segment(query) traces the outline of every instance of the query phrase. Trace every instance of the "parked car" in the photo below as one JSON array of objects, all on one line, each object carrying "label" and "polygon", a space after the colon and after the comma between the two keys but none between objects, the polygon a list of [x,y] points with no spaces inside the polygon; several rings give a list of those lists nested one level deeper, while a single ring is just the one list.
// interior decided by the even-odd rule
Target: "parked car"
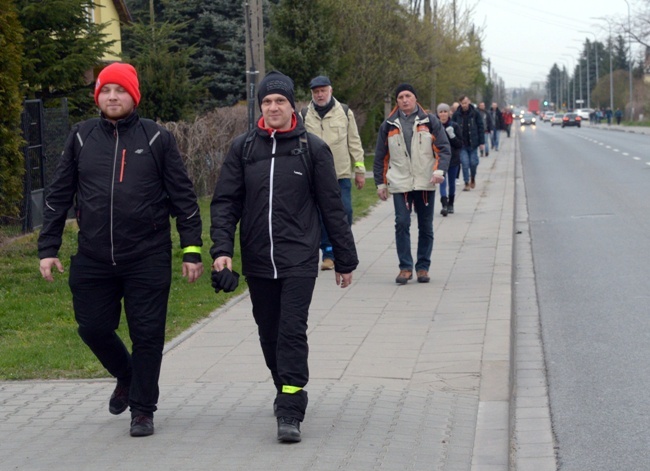
[{"label": "parked car", "polygon": [[562,113],[556,113],[558,114],[554,114],[554,115],[550,121],[552,127],[553,126],[558,125],[562,125],[564,114]]},{"label": "parked car", "polygon": [[581,117],[576,113],[566,113],[563,117],[562,123],[561,126],[563,128],[566,126],[575,126],[580,127],[581,125]]},{"label": "parked car", "polygon": [[535,125],[536,123],[536,118],[534,114],[530,113],[524,113],[520,119],[521,126],[528,125]]},{"label": "parked car", "polygon": [[548,111],[544,113],[543,118],[543,122],[550,122],[555,115],[555,112],[551,111]]},{"label": "parked car", "polygon": [[589,108],[579,108],[581,109],[576,109],[575,112],[581,119],[585,120],[589,120],[589,118],[590,114],[594,112],[596,110]]}]

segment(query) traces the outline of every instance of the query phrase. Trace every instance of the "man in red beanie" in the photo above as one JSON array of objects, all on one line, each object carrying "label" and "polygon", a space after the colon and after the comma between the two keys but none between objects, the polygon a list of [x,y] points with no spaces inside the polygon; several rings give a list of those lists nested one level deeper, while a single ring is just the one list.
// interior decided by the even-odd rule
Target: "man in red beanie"
[{"label": "man in red beanie", "polygon": [[[118,415],[130,407],[131,417],[130,436],[146,436],[154,434],[153,416],[159,396],[158,382],[162,358],[168,300],[171,282],[171,253],[170,214],[175,217],[183,251],[182,274],[192,283],[204,272],[201,260],[201,221],[196,196],[172,134],[152,121],[139,118],[136,108],[140,100],[139,84],[136,70],[130,64],[114,63],[102,70],[96,81],[95,100],[101,111],[101,116],[75,125],[67,139],[64,151],[46,195],[43,224],[38,243],[41,275],[48,281],[53,281],[54,268],[63,273],[63,266],[57,255],[62,242],[62,233],[69,210],[74,202],[78,227],[78,251],[71,259],[69,281],[79,335],[118,383],[109,401],[109,412]],[[133,347],[130,354],[117,333],[123,303]]]}]

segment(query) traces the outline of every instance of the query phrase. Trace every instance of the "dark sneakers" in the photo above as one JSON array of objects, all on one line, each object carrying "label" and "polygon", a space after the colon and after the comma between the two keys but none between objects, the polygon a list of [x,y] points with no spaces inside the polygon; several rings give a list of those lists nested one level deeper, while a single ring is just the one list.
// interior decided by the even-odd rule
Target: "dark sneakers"
[{"label": "dark sneakers", "polygon": [[290,417],[277,417],[278,430],[277,439],[283,442],[300,442],[301,440],[300,422],[298,419]]},{"label": "dark sneakers", "polygon": [[124,385],[118,382],[116,387],[110,398],[109,403],[109,411],[111,414],[118,415],[122,413],[127,409],[128,405],[129,395],[129,391],[130,387],[128,385]]},{"label": "dark sneakers", "polygon": [[138,437],[149,436],[154,434],[154,429],[153,418],[143,415],[139,415],[132,418],[130,429],[130,435],[133,437]]}]

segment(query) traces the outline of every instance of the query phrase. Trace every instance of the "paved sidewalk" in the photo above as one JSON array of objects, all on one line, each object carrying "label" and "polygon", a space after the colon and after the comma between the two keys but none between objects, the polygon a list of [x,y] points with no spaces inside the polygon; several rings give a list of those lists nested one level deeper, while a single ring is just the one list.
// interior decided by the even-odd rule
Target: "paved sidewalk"
[{"label": "paved sidewalk", "polygon": [[[515,176],[515,132],[511,140],[502,136],[502,150],[480,160],[476,190],[457,193],[456,213],[443,219],[436,200],[435,239],[430,284],[395,285],[398,268],[394,240],[393,203],[380,203],[371,214],[353,226],[361,262],[350,289],[337,288],[333,272],[320,273],[311,307],[309,328],[311,380],[307,388],[310,401],[300,444],[278,444],[272,406],[275,391],[261,354],[248,296],[242,295],[167,346],[163,364],[159,410],[155,416],[156,435],[146,438],[128,437],[129,414],[114,418],[107,412],[107,401],[114,386],[113,380],[0,382],[0,461],[4,470],[288,470],[441,470],[508,471],[509,457],[512,283]],[[415,245],[417,233],[415,218],[412,233]]]}]

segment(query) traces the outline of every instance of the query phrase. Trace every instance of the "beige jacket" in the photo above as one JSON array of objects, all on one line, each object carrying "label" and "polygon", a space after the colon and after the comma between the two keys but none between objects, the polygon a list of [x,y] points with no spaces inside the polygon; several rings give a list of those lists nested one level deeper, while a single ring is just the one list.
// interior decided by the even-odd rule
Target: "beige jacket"
[{"label": "beige jacket", "polygon": [[335,167],[338,179],[351,178],[353,173],[365,173],[364,160],[364,152],[352,109],[348,109],[347,117],[341,103],[334,99],[335,103],[332,109],[321,119],[318,113],[314,108],[313,101],[309,104],[304,120],[304,125],[308,132],[315,134],[328,144],[333,154]]}]

